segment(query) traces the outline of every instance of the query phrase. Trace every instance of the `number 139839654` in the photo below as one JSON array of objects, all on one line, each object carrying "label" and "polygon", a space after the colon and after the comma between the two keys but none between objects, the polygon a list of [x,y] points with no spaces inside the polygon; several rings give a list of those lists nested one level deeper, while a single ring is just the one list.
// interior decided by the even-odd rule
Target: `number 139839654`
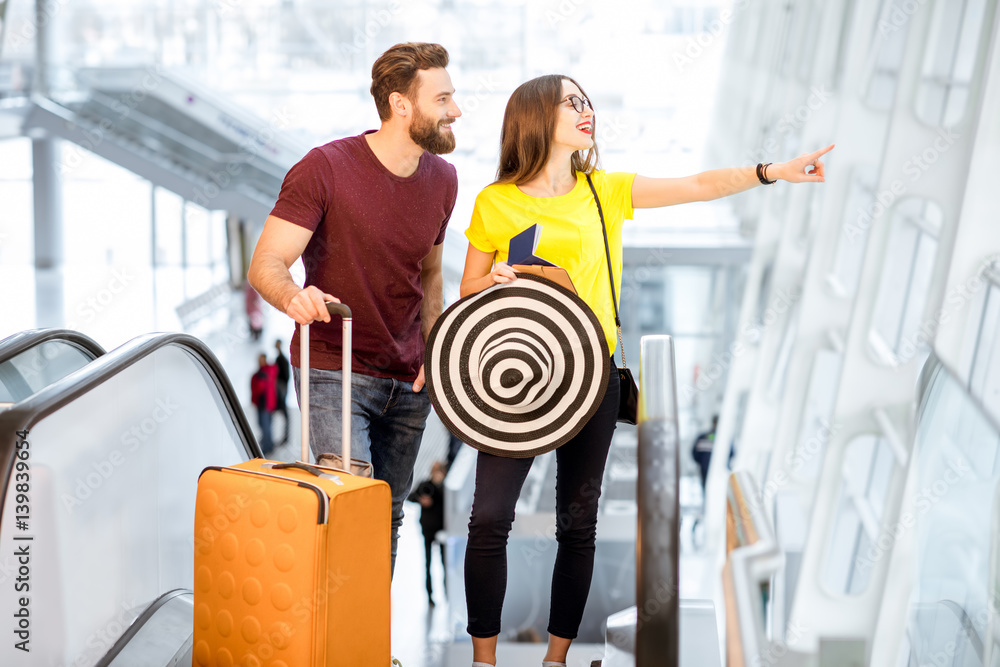
[{"label": "number 139839654", "polygon": [[14,494],[16,527],[23,532],[29,530],[30,510],[30,445],[27,438],[29,433],[25,430],[16,432],[18,438],[15,453],[14,473],[12,483]]}]

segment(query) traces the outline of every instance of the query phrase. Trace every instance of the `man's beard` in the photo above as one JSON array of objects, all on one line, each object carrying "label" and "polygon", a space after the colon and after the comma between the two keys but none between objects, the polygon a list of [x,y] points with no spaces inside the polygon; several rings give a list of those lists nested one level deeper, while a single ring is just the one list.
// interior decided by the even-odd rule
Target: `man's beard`
[{"label": "man's beard", "polygon": [[424,115],[415,106],[413,120],[409,129],[409,136],[420,147],[433,154],[446,154],[452,152],[455,148],[455,138],[451,130],[441,131],[441,122]]}]

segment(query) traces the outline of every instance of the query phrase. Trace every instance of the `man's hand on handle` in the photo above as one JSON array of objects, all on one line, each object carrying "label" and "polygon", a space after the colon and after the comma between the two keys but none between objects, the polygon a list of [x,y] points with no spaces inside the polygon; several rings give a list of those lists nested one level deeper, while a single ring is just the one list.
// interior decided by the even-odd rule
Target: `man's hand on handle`
[{"label": "man's hand on handle", "polygon": [[310,285],[297,293],[288,304],[285,313],[299,324],[310,324],[315,321],[330,322],[331,317],[326,306],[327,302],[341,303],[339,299],[329,294],[323,292],[315,286]]}]

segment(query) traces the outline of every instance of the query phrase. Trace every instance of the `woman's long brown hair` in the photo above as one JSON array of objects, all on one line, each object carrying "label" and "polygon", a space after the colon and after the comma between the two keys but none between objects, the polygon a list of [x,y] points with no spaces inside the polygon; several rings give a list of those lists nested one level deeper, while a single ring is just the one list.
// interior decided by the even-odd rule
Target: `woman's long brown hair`
[{"label": "woman's long brown hair", "polygon": [[[501,133],[500,159],[495,183],[524,184],[539,174],[548,159],[554,134],[559,105],[562,101],[562,81],[566,80],[575,84],[586,98],[584,91],[575,80],[568,76],[555,74],[538,77],[521,84],[512,94],[506,106]],[[572,154],[571,165],[573,170],[591,174],[600,162],[596,142],[596,122],[591,129],[596,144],[583,156],[579,150]]]}]

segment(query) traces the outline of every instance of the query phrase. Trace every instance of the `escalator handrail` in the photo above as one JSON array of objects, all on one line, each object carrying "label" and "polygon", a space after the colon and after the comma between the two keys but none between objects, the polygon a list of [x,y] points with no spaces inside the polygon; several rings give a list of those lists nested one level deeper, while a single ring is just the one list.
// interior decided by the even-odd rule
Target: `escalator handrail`
[{"label": "escalator handrail", "polygon": [[263,457],[261,451],[235,391],[223,367],[209,347],[197,338],[184,333],[154,333],[140,336],[105,354],[89,364],[46,387],[0,414],[0,516],[2,516],[11,474],[14,466],[18,431],[29,431],[36,423],[159,350],[171,346],[179,347],[192,354],[205,368],[219,391],[249,458]]},{"label": "escalator handrail", "polygon": [[106,353],[103,347],[91,338],[80,332],[74,330],[57,328],[49,329],[34,329],[22,331],[12,335],[0,341],[0,362],[5,361],[33,347],[52,340],[56,340],[70,344],[82,350],[95,359],[102,356]]},{"label": "escalator handrail", "polygon": [[174,589],[162,595],[151,603],[130,625],[122,635],[117,639],[112,647],[94,667],[107,667],[113,663],[115,659],[155,615],[163,607],[175,598],[185,595],[193,595],[193,591],[186,589]]},{"label": "escalator handrail", "polygon": [[934,379],[938,372],[942,372],[950,375],[958,386],[962,387],[970,403],[974,405],[985,419],[995,430],[1000,431],[1000,414],[996,414],[969,386],[970,379],[966,378],[938,356],[935,351],[931,350],[918,378],[917,397],[917,409],[914,423],[919,425],[923,420]]},{"label": "escalator handrail", "polygon": [[643,336],[640,342],[640,381],[637,460],[638,472],[636,490],[637,508],[636,601],[641,613],[637,618],[635,645],[636,666],[676,667],[679,663],[680,623],[679,535],[680,531],[679,484],[679,442],[676,375],[673,342],[671,336]]},{"label": "escalator handrail", "polygon": [[[133,108],[129,118],[142,128],[154,133],[159,133],[180,145],[196,153],[205,161],[224,166],[228,163],[250,164],[264,174],[280,181],[287,170],[265,160],[250,160],[246,152],[225,153],[203,142],[195,140],[166,123]],[[93,89],[86,93],[96,102],[108,108],[117,101],[99,90]],[[74,113],[93,122],[93,119],[86,114],[71,109]],[[194,119],[190,119],[203,127],[209,132],[216,132]]]}]

